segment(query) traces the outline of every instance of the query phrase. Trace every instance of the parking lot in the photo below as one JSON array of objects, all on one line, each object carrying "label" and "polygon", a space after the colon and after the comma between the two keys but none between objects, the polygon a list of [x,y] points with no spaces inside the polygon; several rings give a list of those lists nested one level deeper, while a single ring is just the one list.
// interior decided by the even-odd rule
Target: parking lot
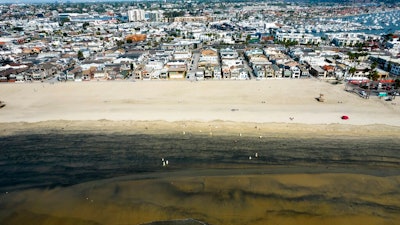
[{"label": "parking lot", "polygon": [[361,83],[359,84],[348,82],[345,89],[346,91],[354,93],[358,95],[363,98],[367,99],[371,97],[382,98],[386,100],[392,100],[398,96],[399,96],[399,89],[395,89],[395,87],[394,83],[381,83],[378,81],[374,81],[376,82]]}]

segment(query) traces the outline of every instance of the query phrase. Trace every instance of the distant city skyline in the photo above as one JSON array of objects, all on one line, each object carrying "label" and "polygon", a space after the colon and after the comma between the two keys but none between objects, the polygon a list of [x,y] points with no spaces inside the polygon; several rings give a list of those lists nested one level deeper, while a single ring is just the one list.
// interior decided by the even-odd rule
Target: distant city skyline
[{"label": "distant city skyline", "polygon": [[[110,2],[131,2],[154,1],[158,1],[156,0],[99,0],[101,1],[95,0],[16,0],[12,1],[8,0],[0,0],[0,4],[30,4],[51,3],[83,3]],[[309,2],[307,3],[316,2],[324,3],[331,2],[344,3],[348,2],[348,3],[352,2],[359,3],[377,3],[381,2],[388,3],[394,3],[398,0],[282,0],[285,2]],[[160,1],[162,0],[157,0]]]},{"label": "distant city skyline", "polygon": [[57,3],[55,2],[62,3],[69,3],[67,2],[76,3],[83,3],[88,2],[86,3],[104,2],[117,2],[128,1],[132,1],[130,0],[100,0],[102,1],[94,0],[16,0],[12,2],[9,1],[11,0],[0,0],[0,4],[29,4],[48,3]]}]

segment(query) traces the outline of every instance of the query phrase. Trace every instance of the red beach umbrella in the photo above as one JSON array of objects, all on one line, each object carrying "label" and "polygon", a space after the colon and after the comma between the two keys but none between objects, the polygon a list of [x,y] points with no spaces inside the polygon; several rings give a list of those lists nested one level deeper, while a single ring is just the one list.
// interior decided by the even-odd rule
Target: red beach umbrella
[{"label": "red beach umbrella", "polygon": [[343,120],[348,120],[350,118],[346,115],[344,115],[340,118]]}]

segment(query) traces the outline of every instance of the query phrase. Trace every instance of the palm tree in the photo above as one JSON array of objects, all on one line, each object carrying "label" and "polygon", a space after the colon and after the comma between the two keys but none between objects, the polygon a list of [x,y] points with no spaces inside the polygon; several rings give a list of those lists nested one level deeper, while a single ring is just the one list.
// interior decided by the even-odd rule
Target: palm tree
[{"label": "palm tree", "polygon": [[349,70],[349,73],[352,74],[353,77],[356,71],[356,68],[355,67],[351,67]]},{"label": "palm tree", "polygon": [[377,81],[379,77],[379,75],[377,71],[376,70],[372,71],[368,76],[368,79],[375,81]]},{"label": "palm tree", "polygon": [[373,70],[377,67],[378,63],[377,62],[373,62],[371,65],[371,69]]},{"label": "palm tree", "polygon": [[395,88],[398,89],[400,88],[400,79],[396,79],[395,82]]},{"label": "palm tree", "polygon": [[85,58],[82,51],[79,50],[77,56],[78,59],[81,60],[85,59]]}]

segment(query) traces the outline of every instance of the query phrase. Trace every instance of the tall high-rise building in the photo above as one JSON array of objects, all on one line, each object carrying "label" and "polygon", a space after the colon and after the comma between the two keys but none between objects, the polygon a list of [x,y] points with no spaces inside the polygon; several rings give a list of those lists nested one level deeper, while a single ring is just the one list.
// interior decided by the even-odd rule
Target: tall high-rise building
[{"label": "tall high-rise building", "polygon": [[129,21],[135,22],[136,21],[144,21],[145,19],[145,11],[143,10],[137,9],[133,9],[128,11],[128,17]]},{"label": "tall high-rise building", "polygon": [[148,11],[145,13],[145,17],[147,21],[154,22],[160,22],[162,18],[162,13],[159,11]]}]

